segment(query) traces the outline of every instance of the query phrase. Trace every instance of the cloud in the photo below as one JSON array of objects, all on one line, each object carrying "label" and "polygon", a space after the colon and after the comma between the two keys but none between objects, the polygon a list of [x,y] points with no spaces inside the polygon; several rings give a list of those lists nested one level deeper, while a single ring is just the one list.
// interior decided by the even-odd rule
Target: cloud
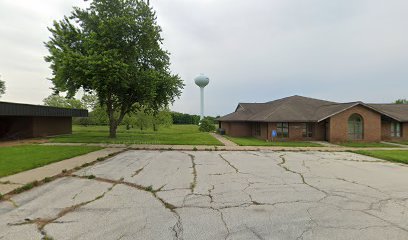
[{"label": "cloud", "polygon": [[[159,24],[163,27],[164,47],[171,52],[172,70],[184,79],[186,84],[182,97],[175,103],[173,109],[182,112],[199,113],[199,89],[193,84],[193,78],[200,73],[208,74],[211,82],[206,89],[206,113],[214,115],[232,112],[238,102],[261,102],[296,94],[338,101],[390,102],[398,98],[407,97],[408,57],[408,17],[406,13],[408,2],[403,0],[357,0],[353,1],[335,0],[310,0],[306,1],[286,0],[258,0],[254,1],[228,0],[150,0],[157,13]],[[42,42],[47,40],[49,34],[46,27],[51,25],[53,19],[60,19],[71,11],[71,5],[83,5],[82,1],[40,1],[13,1],[8,0],[0,2],[0,21],[7,24],[0,24],[0,73],[7,82],[8,91],[3,100],[40,103],[50,92],[50,83],[46,79],[51,74],[47,64],[42,59],[47,54]]]}]

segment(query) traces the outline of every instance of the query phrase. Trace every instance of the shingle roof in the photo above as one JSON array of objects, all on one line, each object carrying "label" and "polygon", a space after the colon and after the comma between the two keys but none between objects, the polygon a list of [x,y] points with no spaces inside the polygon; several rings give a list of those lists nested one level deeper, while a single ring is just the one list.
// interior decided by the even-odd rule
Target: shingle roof
[{"label": "shingle roof", "polygon": [[263,122],[316,122],[321,121],[331,116],[357,105],[362,105],[389,117],[401,121],[408,121],[408,105],[405,106],[393,104],[366,104],[361,102],[339,103],[316,99],[296,95],[290,97],[284,98],[269,102],[263,103],[240,103],[234,112],[217,119],[220,121],[240,121]]},{"label": "shingle roof", "polygon": [[402,122],[408,122],[408,104],[366,104],[377,110],[392,117],[393,118]]},{"label": "shingle roof", "polygon": [[75,109],[61,108],[38,105],[34,105],[17,103],[4,102],[0,102],[0,116],[24,116],[47,117],[88,117],[88,111],[83,109]]}]

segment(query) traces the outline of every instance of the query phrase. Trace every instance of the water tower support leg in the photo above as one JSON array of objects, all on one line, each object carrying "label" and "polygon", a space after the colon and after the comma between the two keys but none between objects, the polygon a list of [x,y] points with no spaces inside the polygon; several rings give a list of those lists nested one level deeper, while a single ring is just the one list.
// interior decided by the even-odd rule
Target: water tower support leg
[{"label": "water tower support leg", "polygon": [[200,110],[200,119],[201,121],[204,117],[204,88],[201,87],[200,90],[201,103]]}]

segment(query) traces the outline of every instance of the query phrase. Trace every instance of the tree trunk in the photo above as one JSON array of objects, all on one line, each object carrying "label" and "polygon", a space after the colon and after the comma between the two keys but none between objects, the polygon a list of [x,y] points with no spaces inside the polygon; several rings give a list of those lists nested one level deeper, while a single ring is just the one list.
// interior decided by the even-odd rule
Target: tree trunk
[{"label": "tree trunk", "polygon": [[109,137],[112,138],[116,138],[116,135],[117,125],[114,121],[110,121]]},{"label": "tree trunk", "polygon": [[109,137],[112,138],[116,138],[116,134],[117,128],[121,122],[122,122],[124,117],[127,112],[125,107],[123,105],[121,109],[120,108],[120,113],[118,119],[115,119],[114,113],[116,110],[113,105],[112,100],[111,101],[112,97],[111,94],[108,98],[107,105],[107,112],[109,119]]}]

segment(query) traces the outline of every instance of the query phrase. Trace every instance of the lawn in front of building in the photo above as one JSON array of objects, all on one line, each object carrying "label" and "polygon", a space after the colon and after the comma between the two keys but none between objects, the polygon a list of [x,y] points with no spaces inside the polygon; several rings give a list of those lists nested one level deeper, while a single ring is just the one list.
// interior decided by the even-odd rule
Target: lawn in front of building
[{"label": "lawn in front of building", "polygon": [[324,147],[323,145],[316,143],[309,142],[291,141],[286,142],[278,141],[267,141],[259,139],[252,137],[236,137],[224,136],[228,139],[237,144],[241,146],[270,146],[291,147]]},{"label": "lawn in front of building", "polygon": [[398,148],[399,146],[384,143],[376,142],[346,142],[337,144],[338,145],[346,147],[364,148]]},{"label": "lawn in front of building", "polygon": [[93,151],[100,150],[100,147],[82,146],[56,146],[34,145],[19,145],[21,146],[0,147],[0,177],[11,175],[16,173],[36,168],[52,163],[67,159],[88,153]]},{"label": "lawn in front of building", "polygon": [[363,150],[360,150],[356,151],[352,151],[355,153],[382,159],[390,161],[408,164],[408,150],[373,150],[369,151]]},{"label": "lawn in front of building", "polygon": [[81,126],[73,125],[73,135],[67,135],[50,138],[50,142],[61,143],[100,143],[123,144],[141,144],[164,145],[207,145],[218,146],[223,144],[208,133],[199,131],[197,125],[174,125],[167,127],[160,127],[158,131],[154,131],[150,129],[141,130],[136,128],[132,128],[127,130],[125,126],[119,126],[117,133],[117,138],[108,138],[109,130],[108,126]]}]

